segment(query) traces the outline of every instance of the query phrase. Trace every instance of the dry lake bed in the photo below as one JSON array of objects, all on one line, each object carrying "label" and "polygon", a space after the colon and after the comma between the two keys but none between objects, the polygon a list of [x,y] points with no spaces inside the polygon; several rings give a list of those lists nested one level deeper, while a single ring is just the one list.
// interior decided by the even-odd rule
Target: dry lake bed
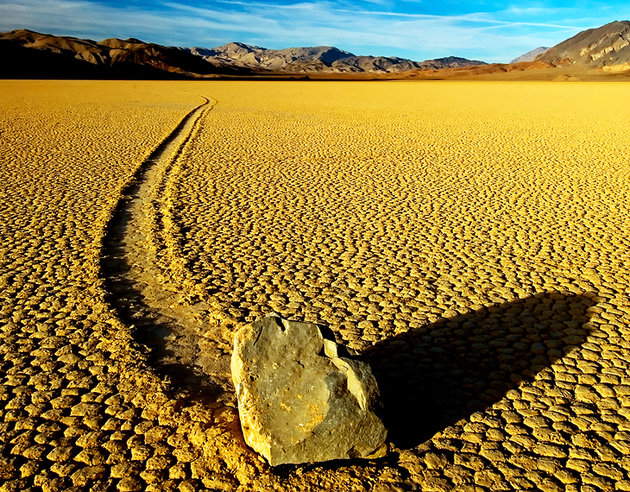
[{"label": "dry lake bed", "polygon": [[[624,83],[474,82],[258,82],[4,81],[0,83],[0,487],[6,490],[92,488],[96,490],[485,490],[630,490],[630,86]],[[233,335],[239,326],[270,314],[329,325],[337,340],[370,362],[382,393],[384,421],[389,430],[387,457],[376,460],[270,467],[243,443],[229,367]]]}]

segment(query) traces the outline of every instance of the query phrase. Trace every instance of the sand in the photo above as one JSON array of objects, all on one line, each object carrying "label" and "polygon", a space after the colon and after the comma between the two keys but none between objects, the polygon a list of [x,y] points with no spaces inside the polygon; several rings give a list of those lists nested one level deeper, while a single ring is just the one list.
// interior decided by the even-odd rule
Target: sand
[{"label": "sand", "polygon": [[[630,224],[627,157],[630,145],[623,122],[630,120],[625,84],[485,82],[120,82],[2,81],[0,165],[0,284],[1,294],[0,479],[7,490],[64,490],[72,486],[132,490],[263,489],[450,490],[454,488],[568,490],[630,490],[630,344],[628,340],[630,268],[626,230]],[[379,377],[390,434],[389,456],[384,460],[270,468],[243,446],[227,364],[234,328],[268,313],[329,324],[342,343],[363,354]],[[147,158],[171,134],[172,144]]]}]

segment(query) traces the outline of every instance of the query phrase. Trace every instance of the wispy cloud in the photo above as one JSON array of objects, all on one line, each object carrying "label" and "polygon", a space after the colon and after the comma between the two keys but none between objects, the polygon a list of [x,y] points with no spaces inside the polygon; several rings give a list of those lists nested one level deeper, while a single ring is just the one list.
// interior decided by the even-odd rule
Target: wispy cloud
[{"label": "wispy cloud", "polygon": [[186,46],[213,46],[234,40],[274,48],[302,45],[333,45],[360,54],[395,55],[419,59],[456,55],[491,61],[506,61],[539,45],[552,45],[583,29],[605,23],[610,19],[580,19],[575,9],[547,9],[533,6],[511,7],[493,12],[471,12],[444,14],[424,13],[420,10],[395,9],[393,0],[368,0],[358,3],[351,0],[314,0],[286,4],[258,2],[254,0],[219,0],[206,5],[173,1],[147,4],[133,3],[117,6],[92,0],[0,0],[0,31],[23,27],[41,31],[101,39],[105,37],[135,37],[159,43]]}]

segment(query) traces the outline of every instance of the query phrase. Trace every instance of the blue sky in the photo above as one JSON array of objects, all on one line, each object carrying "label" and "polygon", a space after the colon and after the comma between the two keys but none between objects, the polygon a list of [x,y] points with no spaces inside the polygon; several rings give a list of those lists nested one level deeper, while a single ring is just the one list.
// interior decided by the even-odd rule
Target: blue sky
[{"label": "blue sky", "polygon": [[173,0],[154,2],[139,0],[122,1],[70,0],[0,0],[0,31],[24,28],[55,34],[82,37],[98,40],[108,37],[135,37],[143,40],[167,45],[212,47],[235,41],[271,48],[298,46],[333,45],[356,54],[398,56],[419,60],[453,55],[493,62],[505,62],[540,45],[551,46],[585,29],[598,26],[614,20],[630,19],[630,3],[626,2],[561,1],[508,3],[482,0],[468,2],[395,0],[225,0],[180,2]]}]

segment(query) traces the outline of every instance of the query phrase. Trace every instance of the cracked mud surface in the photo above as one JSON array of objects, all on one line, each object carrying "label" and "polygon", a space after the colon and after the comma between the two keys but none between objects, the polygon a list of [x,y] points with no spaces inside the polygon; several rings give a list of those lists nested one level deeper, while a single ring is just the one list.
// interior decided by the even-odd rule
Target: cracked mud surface
[{"label": "cracked mud surface", "polygon": [[[5,490],[82,488],[133,490],[307,489],[438,490],[465,489],[630,490],[630,300],[630,260],[628,256],[630,145],[623,122],[630,120],[622,84],[480,83],[87,82],[3,81],[0,156],[0,290],[1,296],[0,483]],[[268,313],[327,324],[342,343],[365,354],[380,382],[390,434],[390,452],[386,460],[269,468],[244,447],[239,431],[227,366],[234,327]],[[170,134],[174,140],[152,165],[142,165]],[[182,120],[204,97],[217,104],[202,107],[176,131]]]}]

